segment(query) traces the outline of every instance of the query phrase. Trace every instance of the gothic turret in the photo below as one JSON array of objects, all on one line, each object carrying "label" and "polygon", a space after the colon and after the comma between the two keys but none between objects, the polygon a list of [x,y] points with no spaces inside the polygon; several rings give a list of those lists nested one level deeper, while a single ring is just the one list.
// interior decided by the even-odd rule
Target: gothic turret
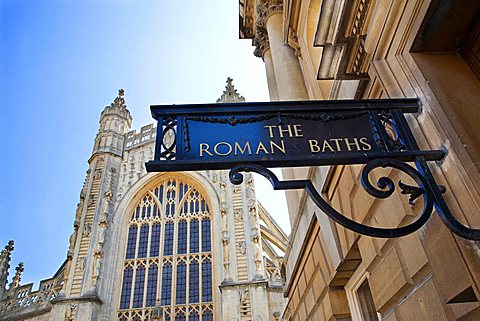
[{"label": "gothic turret", "polygon": [[[88,162],[89,166],[84,185],[80,193],[80,199],[76,210],[73,233],[70,237],[70,244],[67,254],[67,260],[64,271],[65,279],[61,295],[57,298],[52,313],[55,318],[66,315],[73,319],[80,309],[86,319],[91,320],[100,302],[104,299],[109,286],[104,284],[102,289],[101,274],[109,240],[108,236],[111,226],[113,205],[116,200],[118,179],[120,170],[120,166],[123,160],[126,135],[131,126],[132,118],[125,103],[124,90],[120,88],[118,95],[110,105],[105,107],[100,116],[100,127],[95,142],[92,154]],[[72,304],[76,305],[76,309],[71,308]]]},{"label": "gothic turret", "polygon": [[8,282],[9,268],[10,267],[11,253],[13,251],[14,247],[14,241],[10,240],[3,250],[0,253],[0,300],[2,297],[6,290],[6,286]]},{"label": "gothic turret", "polygon": [[132,118],[126,106],[124,97],[125,91],[119,88],[118,95],[110,105],[105,107],[105,108],[101,114],[99,131],[96,137],[93,151],[93,155],[100,153],[111,153],[118,156],[122,156],[125,138],[125,134],[130,129]]}]

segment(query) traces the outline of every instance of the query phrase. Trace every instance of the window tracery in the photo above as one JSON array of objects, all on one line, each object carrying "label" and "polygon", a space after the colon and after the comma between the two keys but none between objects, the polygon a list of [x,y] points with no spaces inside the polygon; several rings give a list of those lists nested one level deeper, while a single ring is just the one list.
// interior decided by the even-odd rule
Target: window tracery
[{"label": "window tracery", "polygon": [[145,193],[133,211],[129,223],[126,245],[118,318],[123,321],[150,320],[154,309],[161,305],[164,320],[206,321],[213,320],[213,300],[211,228],[212,217],[207,202],[195,186],[175,178],[165,180]]}]

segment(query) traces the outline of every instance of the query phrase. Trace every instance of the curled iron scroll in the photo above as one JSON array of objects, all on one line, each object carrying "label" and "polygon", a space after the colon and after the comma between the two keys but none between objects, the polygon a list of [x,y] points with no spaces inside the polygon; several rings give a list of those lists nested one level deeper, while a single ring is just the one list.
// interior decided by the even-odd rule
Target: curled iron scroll
[{"label": "curled iron scroll", "polygon": [[420,167],[420,171],[405,163],[394,159],[377,159],[371,161],[364,166],[361,175],[361,183],[366,192],[374,197],[384,199],[392,195],[396,187],[392,179],[388,177],[380,177],[376,183],[377,187],[373,186],[368,178],[369,174],[376,168],[395,168],[406,174],[414,180],[418,186],[410,186],[399,181],[398,185],[403,194],[410,194],[410,205],[419,197],[423,197],[423,207],[416,220],[407,225],[396,228],[381,228],[364,225],[350,219],[332,207],[321,195],[310,180],[280,181],[275,174],[265,167],[254,164],[241,164],[232,168],[229,174],[230,181],[234,184],[240,184],[244,181],[241,172],[255,172],[267,178],[275,190],[305,189],[312,200],[328,217],[346,228],[363,235],[382,238],[391,238],[404,236],[414,232],[423,226],[428,220],[435,206],[441,219],[450,230],[463,238],[480,240],[480,231],[466,227],[457,221],[446,205],[441,195],[442,189],[435,182],[425,162],[420,160],[416,165]]}]

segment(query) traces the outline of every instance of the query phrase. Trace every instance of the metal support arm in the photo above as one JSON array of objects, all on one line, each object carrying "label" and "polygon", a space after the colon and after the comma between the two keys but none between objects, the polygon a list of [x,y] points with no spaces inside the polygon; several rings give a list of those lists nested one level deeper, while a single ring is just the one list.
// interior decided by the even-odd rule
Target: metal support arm
[{"label": "metal support arm", "polygon": [[413,204],[418,197],[423,197],[423,207],[421,213],[413,223],[396,228],[382,228],[369,226],[353,221],[332,207],[321,195],[310,180],[300,180],[280,181],[273,172],[263,166],[255,164],[241,164],[233,167],[229,174],[230,181],[234,184],[240,184],[244,181],[241,172],[255,172],[267,178],[275,190],[305,189],[312,200],[328,217],[346,228],[363,235],[382,238],[389,238],[405,236],[421,228],[429,219],[434,207],[444,224],[454,233],[463,238],[474,240],[480,240],[480,230],[467,227],[459,222],[450,211],[441,194],[446,190],[443,186],[437,185],[424,159],[420,158],[415,161],[418,170],[404,162],[393,159],[378,159],[368,162],[361,171],[361,182],[364,190],[376,198],[385,199],[392,195],[395,190],[395,183],[388,177],[380,177],[376,183],[377,187],[373,186],[367,177],[375,168],[394,168],[406,174],[414,180],[418,186],[410,186],[399,180],[398,184],[402,194],[410,194],[409,203]]}]

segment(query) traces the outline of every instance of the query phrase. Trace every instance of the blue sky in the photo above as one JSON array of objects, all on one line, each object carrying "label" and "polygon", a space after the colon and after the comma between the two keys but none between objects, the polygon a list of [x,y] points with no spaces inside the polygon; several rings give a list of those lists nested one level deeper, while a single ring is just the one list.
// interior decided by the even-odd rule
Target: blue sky
[{"label": "blue sky", "polygon": [[[12,270],[20,260],[26,262],[22,283],[35,282],[52,276],[65,259],[75,211],[96,132],[100,113],[115,97],[119,88],[125,88],[127,105],[134,119],[132,128],[137,129],[153,121],[149,112],[149,105],[176,103],[211,103],[221,96],[227,76],[233,77],[235,87],[249,101],[268,101],[268,95],[263,62],[254,56],[251,40],[238,40],[238,1],[212,0],[205,1],[191,0],[164,1],[90,0],[51,1],[0,0],[0,245],[2,249],[9,239],[15,239],[15,248],[12,260]],[[289,222],[283,205],[272,211],[275,216],[281,212],[284,222]],[[272,199],[275,204],[284,194],[276,191]]]}]

